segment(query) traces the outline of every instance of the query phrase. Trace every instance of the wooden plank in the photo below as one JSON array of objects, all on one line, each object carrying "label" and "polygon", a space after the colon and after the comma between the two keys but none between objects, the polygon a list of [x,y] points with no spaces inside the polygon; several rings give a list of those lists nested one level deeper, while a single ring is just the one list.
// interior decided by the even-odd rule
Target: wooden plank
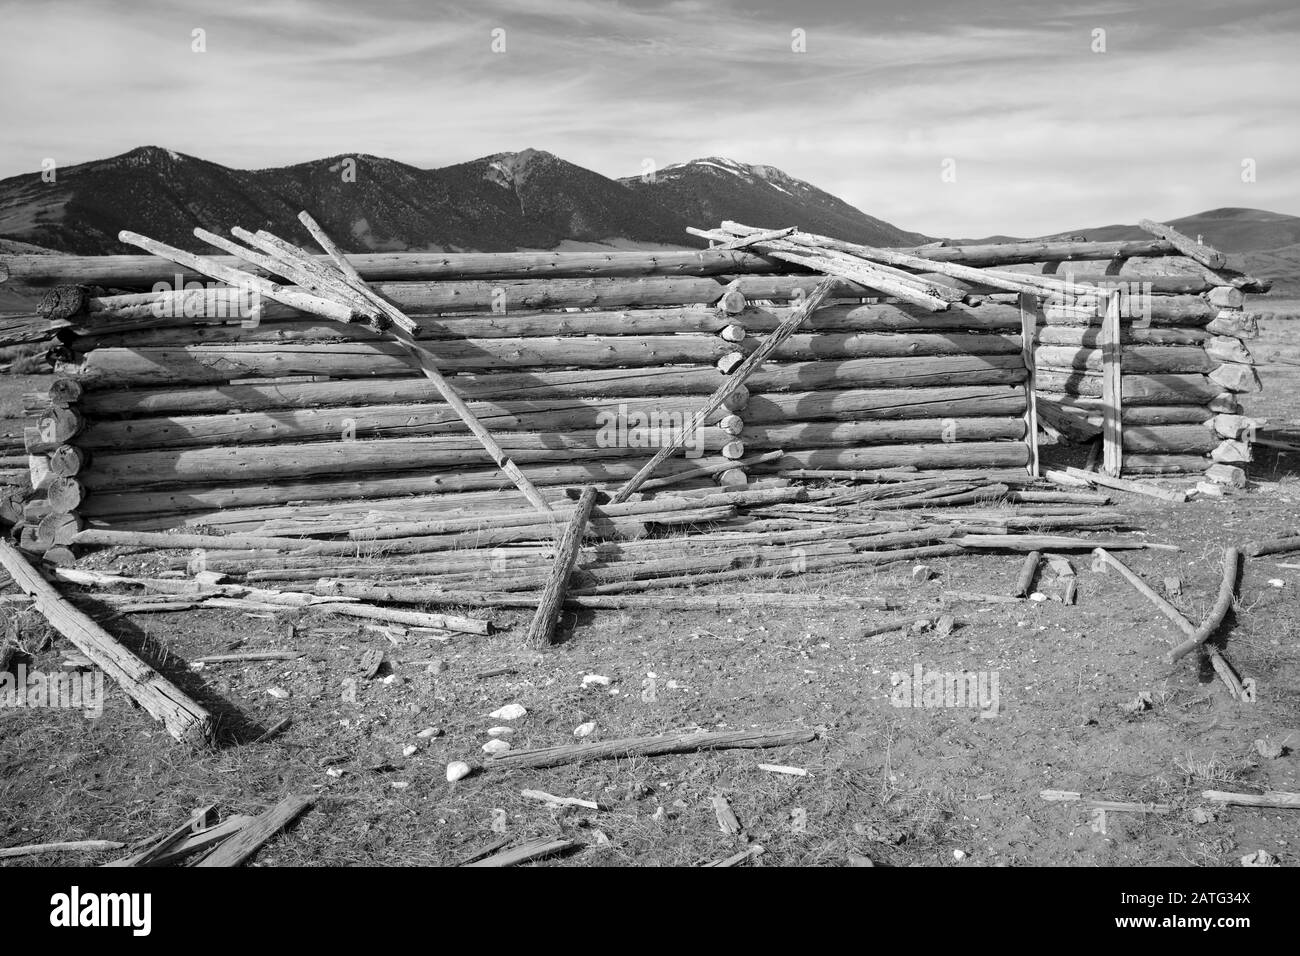
[{"label": "wooden plank", "polygon": [[538,838],[526,842],[520,845],[462,865],[466,867],[504,867],[513,866],[550,856],[566,851],[578,845],[574,840],[560,839]]},{"label": "wooden plank", "polygon": [[241,865],[254,854],[267,842],[313,804],[315,798],[301,795],[294,795],[286,798],[276,805],[255,818],[195,865],[201,867],[233,867]]},{"label": "wooden plank", "polygon": [[1102,329],[1099,339],[1103,361],[1102,387],[1103,441],[1103,467],[1106,474],[1116,478],[1121,474],[1123,461],[1122,432],[1122,351],[1120,336],[1119,316],[1121,303],[1118,295],[1110,295],[1105,301]]},{"label": "wooden plank", "polygon": [[1027,376],[1026,382],[1027,404],[1024,418],[1026,426],[1026,438],[1030,451],[1030,459],[1026,467],[1029,474],[1035,477],[1040,477],[1040,464],[1038,440],[1038,416],[1036,392],[1036,364],[1035,347],[1041,307],[1038,296],[1030,293],[1022,293],[1019,298],[1021,322],[1021,336],[1022,350]]}]

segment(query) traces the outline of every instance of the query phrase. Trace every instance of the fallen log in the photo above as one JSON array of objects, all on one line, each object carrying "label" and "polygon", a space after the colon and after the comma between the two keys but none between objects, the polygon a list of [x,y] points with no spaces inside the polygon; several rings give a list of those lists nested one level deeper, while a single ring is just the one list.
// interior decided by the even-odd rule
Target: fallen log
[{"label": "fallen log", "polygon": [[1065,470],[1068,475],[1091,484],[1155,498],[1176,503],[1184,503],[1188,498],[1185,490],[1170,490],[1147,484],[1087,471],[1073,467],[1067,467]]},{"label": "fallen log", "polygon": [[1168,655],[1169,662],[1173,663],[1200,646],[1214,634],[1222,624],[1234,601],[1241,558],[1240,553],[1234,546],[1225,550],[1223,558],[1223,574],[1217,598],[1215,603],[1206,617],[1188,639],[1171,650]]},{"label": "fallen log", "polygon": [[1300,550],[1300,536],[1281,537],[1249,545],[1244,551],[1247,556],[1258,557]]},{"label": "fallen log", "polygon": [[69,841],[0,848],[0,859],[13,858],[64,852],[100,852],[120,849],[126,845],[118,841],[98,840]]},{"label": "fallen log", "polygon": [[1012,594],[1017,597],[1028,597],[1032,589],[1033,583],[1043,556],[1040,551],[1034,550],[1027,554]]},{"label": "fallen log", "polygon": [[17,550],[7,542],[0,540],[0,562],[20,588],[32,597],[37,608],[51,625],[67,638],[102,671],[157,720],[161,721],[174,739],[196,745],[210,744],[213,734],[212,717],[178,688],[143,662],[83,613],[72,606],[32,568]]},{"label": "fallen log", "polygon": [[810,742],[816,738],[816,732],[809,730],[793,728],[770,732],[748,730],[719,732],[687,732],[631,738],[585,744],[570,744],[527,750],[509,751],[494,756],[487,765],[494,769],[543,768],[575,762],[638,756],[644,757],[709,750],[746,748],[751,749],[787,746]]},{"label": "fallen log", "polygon": [[1268,791],[1262,794],[1255,794],[1210,790],[1202,791],[1202,798],[1229,805],[1284,809],[1300,809],[1300,792]]}]

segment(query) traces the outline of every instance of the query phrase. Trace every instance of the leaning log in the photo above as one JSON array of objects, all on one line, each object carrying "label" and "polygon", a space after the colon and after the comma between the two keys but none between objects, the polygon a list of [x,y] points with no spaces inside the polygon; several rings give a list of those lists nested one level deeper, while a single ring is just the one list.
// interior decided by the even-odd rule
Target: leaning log
[{"label": "leaning log", "polygon": [[597,490],[591,485],[583,489],[571,516],[557,542],[551,575],[541,595],[536,612],[526,634],[526,643],[535,648],[551,644],[554,630],[563,606],[566,589],[577,562],[578,552],[596,500]]}]

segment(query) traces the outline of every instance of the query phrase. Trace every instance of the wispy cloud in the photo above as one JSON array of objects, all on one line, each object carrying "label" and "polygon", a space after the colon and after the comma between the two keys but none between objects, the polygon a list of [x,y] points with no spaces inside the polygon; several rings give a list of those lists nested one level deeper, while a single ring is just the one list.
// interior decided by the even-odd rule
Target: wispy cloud
[{"label": "wispy cloud", "polygon": [[[663,165],[713,153],[778,166],[906,228],[944,235],[1038,234],[1146,215],[1172,217],[1215,206],[1240,204],[1300,213],[1300,139],[1294,132],[1300,76],[1295,57],[1300,11],[1276,2],[1211,3],[1194,0],[1070,4],[1013,0],[983,13],[962,0],[897,0],[785,3],[768,0],[678,0],[666,3],[577,0],[396,3],[363,6],[338,0],[273,0],[237,5],[200,0],[115,2],[0,2],[0,82],[23,95],[6,97],[0,175],[31,171],[47,156],[67,165],[153,142],[234,166],[263,167],[358,151],[431,167],[533,145],[613,176],[638,173],[645,158]],[[1241,182],[1241,161],[1257,162],[1257,182]],[[191,51],[194,29],[206,30],[206,53]],[[504,29],[505,53],[491,49],[496,29]],[[944,161],[953,160],[956,181],[941,180]],[[1105,30],[1105,53],[1094,52],[1095,30]],[[807,52],[795,52],[796,31],[803,31]]]}]

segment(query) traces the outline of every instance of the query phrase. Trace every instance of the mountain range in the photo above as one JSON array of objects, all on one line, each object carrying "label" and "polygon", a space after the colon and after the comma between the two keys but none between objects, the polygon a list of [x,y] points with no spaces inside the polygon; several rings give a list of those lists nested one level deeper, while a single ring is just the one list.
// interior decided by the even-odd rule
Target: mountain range
[{"label": "mountain range", "polygon": [[[307,246],[311,239],[295,218],[299,210],[309,209],[346,251],[501,251],[528,249],[699,247],[705,243],[684,233],[688,225],[707,227],[727,218],[763,227],[793,226],[869,245],[907,246],[936,240],[871,216],[815,186],[772,167],[712,156],[666,167],[644,177],[609,178],[538,149],[497,154],[446,167],[423,169],[385,158],[358,154],[269,169],[237,170],[152,145],[114,157],[57,169],[52,183],[36,172],[0,180],[0,252],[46,250],[87,255],[135,252],[116,239],[123,228],[195,251],[211,251],[191,234],[196,225],[224,234],[234,225],[266,229]],[[1229,253],[1244,253],[1252,272],[1300,285],[1300,217],[1254,209],[1220,208],[1171,221],[1171,225]],[[1094,240],[1147,238],[1137,226],[1119,224],[1065,231]],[[973,241],[1001,241],[1014,237],[992,236]]]}]

